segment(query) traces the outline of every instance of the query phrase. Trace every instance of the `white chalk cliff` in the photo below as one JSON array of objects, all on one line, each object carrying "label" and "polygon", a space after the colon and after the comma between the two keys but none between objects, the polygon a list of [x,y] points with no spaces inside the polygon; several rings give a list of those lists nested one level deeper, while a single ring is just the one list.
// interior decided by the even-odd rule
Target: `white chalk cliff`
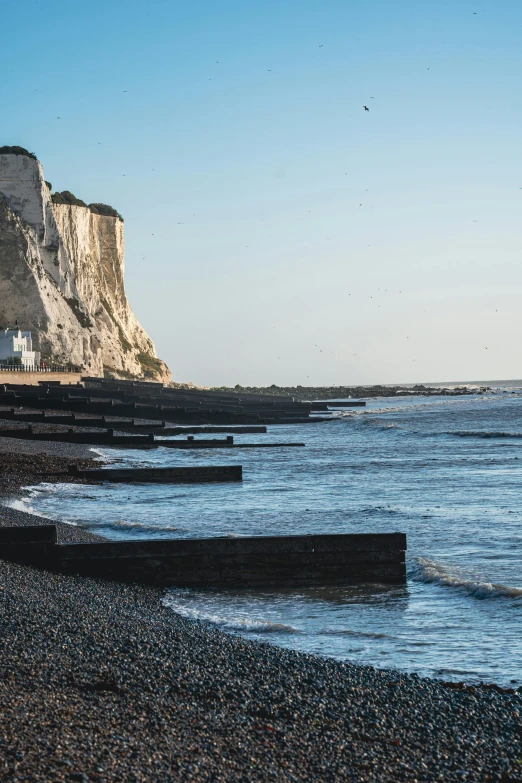
[{"label": "white chalk cliff", "polygon": [[21,154],[0,154],[0,327],[12,326],[16,318],[21,328],[32,331],[34,347],[51,361],[81,366],[88,375],[103,375],[104,371],[123,377],[137,377],[168,381],[171,374],[165,364],[157,358],[153,342],[138,322],[127,300],[124,287],[124,223],[119,217],[96,214],[87,207],[54,203],[40,163],[34,158]]}]

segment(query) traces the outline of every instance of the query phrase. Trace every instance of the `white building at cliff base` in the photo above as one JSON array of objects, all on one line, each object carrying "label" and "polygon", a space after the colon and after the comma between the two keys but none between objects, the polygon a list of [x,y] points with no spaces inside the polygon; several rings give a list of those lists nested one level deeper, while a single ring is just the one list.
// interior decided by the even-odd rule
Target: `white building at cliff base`
[{"label": "white building at cliff base", "polygon": [[30,331],[21,331],[17,326],[13,328],[0,329],[0,363],[10,365],[21,365],[27,368],[32,368],[40,364],[40,353],[32,351],[32,339]]}]

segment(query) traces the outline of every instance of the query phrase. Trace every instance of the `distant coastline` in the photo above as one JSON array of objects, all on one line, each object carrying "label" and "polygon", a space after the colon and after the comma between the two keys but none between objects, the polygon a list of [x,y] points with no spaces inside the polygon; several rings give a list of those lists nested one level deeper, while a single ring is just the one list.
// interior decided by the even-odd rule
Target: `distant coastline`
[{"label": "distant coastline", "polygon": [[335,399],[339,400],[348,399],[389,397],[409,395],[414,396],[453,396],[481,394],[491,390],[491,386],[470,384],[462,385],[438,384],[429,385],[419,384],[352,386],[278,386],[274,384],[268,387],[254,387],[237,385],[233,387],[212,387],[214,391],[236,392],[257,394],[271,396],[290,396],[302,401],[329,400]]}]

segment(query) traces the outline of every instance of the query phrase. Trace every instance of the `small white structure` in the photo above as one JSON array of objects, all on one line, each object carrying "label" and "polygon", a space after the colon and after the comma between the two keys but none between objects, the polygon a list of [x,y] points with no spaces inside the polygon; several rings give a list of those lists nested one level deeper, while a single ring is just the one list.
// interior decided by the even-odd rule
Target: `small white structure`
[{"label": "small white structure", "polygon": [[20,365],[26,368],[34,368],[40,365],[40,353],[32,351],[32,339],[30,331],[21,331],[17,325],[13,328],[0,329],[0,363],[3,365]]}]

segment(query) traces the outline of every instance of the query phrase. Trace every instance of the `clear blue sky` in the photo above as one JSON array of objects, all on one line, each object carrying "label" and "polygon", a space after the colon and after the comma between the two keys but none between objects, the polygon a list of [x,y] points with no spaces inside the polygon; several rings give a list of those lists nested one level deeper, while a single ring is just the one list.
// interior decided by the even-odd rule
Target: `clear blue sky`
[{"label": "clear blue sky", "polygon": [[343,384],[521,377],[522,275],[521,252],[522,172],[522,3],[518,0],[198,0],[193,2],[114,0],[74,2],[3,0],[0,34],[1,144],[19,144],[37,153],[55,190],[69,189],[82,199],[113,204],[125,217],[127,290],[133,308],[177,379],[213,384]]}]

